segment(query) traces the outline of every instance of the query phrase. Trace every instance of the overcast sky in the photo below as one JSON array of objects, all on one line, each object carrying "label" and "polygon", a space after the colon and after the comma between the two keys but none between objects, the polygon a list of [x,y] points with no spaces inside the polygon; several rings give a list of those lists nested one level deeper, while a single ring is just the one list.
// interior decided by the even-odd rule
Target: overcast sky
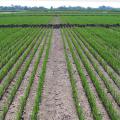
[{"label": "overcast sky", "polygon": [[30,6],[43,6],[49,8],[52,6],[54,7],[65,6],[75,6],[90,7],[95,7],[93,8],[104,5],[107,6],[109,6],[117,8],[120,8],[120,0],[0,0],[0,6],[8,6],[15,5]]}]

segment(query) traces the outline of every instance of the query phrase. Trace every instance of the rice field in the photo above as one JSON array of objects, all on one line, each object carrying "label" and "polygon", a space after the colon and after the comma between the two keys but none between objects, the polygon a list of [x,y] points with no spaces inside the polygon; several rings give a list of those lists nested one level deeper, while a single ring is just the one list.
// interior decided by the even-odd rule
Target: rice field
[{"label": "rice field", "polygon": [[[24,28],[20,27],[8,28],[9,27],[3,28],[1,26],[0,31],[0,120],[70,120],[120,120],[120,27],[63,27],[59,28],[35,27]],[[30,16],[26,16],[26,13],[22,16],[18,14],[16,15],[0,15],[0,25],[19,24],[59,24],[63,23],[76,24],[118,24],[120,20],[119,15],[113,16],[114,15],[93,16],[89,15],[87,16],[83,14],[78,16],[65,16],[65,14],[60,16],[54,16],[53,14],[48,16],[34,15]]]}]

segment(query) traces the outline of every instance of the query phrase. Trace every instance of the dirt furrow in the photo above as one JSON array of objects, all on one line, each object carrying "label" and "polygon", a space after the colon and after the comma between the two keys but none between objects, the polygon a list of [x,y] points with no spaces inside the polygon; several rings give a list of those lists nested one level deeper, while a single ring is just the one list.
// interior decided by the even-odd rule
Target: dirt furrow
[{"label": "dirt furrow", "polygon": [[71,60],[72,65],[72,69],[74,77],[76,81],[76,86],[77,88],[79,101],[83,111],[83,113],[85,120],[93,120],[93,115],[92,115],[90,106],[86,95],[84,89],[82,85],[81,79],[77,71],[76,67],[72,58],[72,56],[70,52],[69,48],[67,44],[67,41],[66,43],[66,49],[70,62]]},{"label": "dirt furrow", "polygon": [[96,58],[98,62],[99,60],[99,63],[104,70],[104,74],[106,72],[107,73],[109,77],[108,78],[114,81],[111,81],[113,85],[119,88],[120,91],[120,84],[119,80],[120,82],[120,77],[116,71],[104,60],[106,59],[103,59],[101,55],[88,43],[90,42],[87,42],[86,38],[82,35],[80,33],[80,37],[79,35],[77,35],[79,33],[76,34],[75,30],[74,32],[77,36],[79,36],[79,37],[84,45],[89,51],[90,52],[91,52],[95,59]]},{"label": "dirt furrow", "polygon": [[96,76],[100,83],[100,84],[106,93],[106,94],[109,100],[110,99],[111,100],[113,105],[119,113],[120,109],[118,105],[115,101],[113,97],[110,93],[109,91],[108,93],[108,90],[105,85],[104,83],[98,74],[95,70],[92,64],[90,63],[91,64],[91,68],[94,72]]},{"label": "dirt furrow", "polygon": [[[21,72],[24,67],[24,66],[29,58],[31,53],[32,53],[33,47],[30,52],[27,56],[19,69],[16,74],[14,78],[11,82],[3,95],[1,100],[0,101],[0,110],[2,110],[4,105],[4,104],[8,103],[9,105],[8,100],[9,98],[8,97],[10,92],[13,87],[14,86],[15,86],[17,80]],[[21,55],[20,59],[22,57]],[[17,63],[16,62],[16,64],[17,64]]]},{"label": "dirt furrow", "polygon": [[116,88],[116,91],[119,91],[119,88],[118,87],[108,74],[103,67],[98,61],[92,54],[85,46],[82,42],[81,40],[80,42],[81,46],[84,48],[85,54],[87,52],[90,56],[92,58],[92,62],[93,60],[95,64],[96,63],[100,70],[103,74],[108,81],[109,79],[109,81],[115,90]]},{"label": "dirt furrow", "polygon": [[[34,56],[34,57],[31,62],[29,67],[25,75],[19,88],[17,92],[11,105],[10,106],[5,118],[7,120],[14,120],[16,115],[16,112],[19,108],[19,104],[21,96],[23,96],[26,89],[26,87],[29,81],[29,78],[33,70],[33,67],[35,63],[35,61],[38,55],[41,45],[37,48],[39,49],[37,51]],[[23,66],[24,68],[24,63]],[[38,44],[37,42],[36,44]]]},{"label": "dirt furrow", "polygon": [[[100,77],[97,72],[94,68],[92,64],[89,59],[88,59],[86,55],[85,55],[91,66],[92,71],[94,71],[94,73],[99,81],[100,83],[100,84],[106,93],[106,94],[108,97],[112,102],[112,103],[117,110],[120,111],[120,109],[113,97],[108,90],[105,85],[103,81]],[[108,80],[109,78],[110,83],[113,84],[113,88],[117,90],[118,91],[119,91],[118,87],[117,87],[110,77],[104,69],[100,64],[94,57],[92,54],[90,54],[92,58],[98,65],[100,69],[106,77]],[[90,53],[88,49],[85,47],[85,50],[89,52]],[[82,45],[84,46],[83,43]]]},{"label": "dirt furrow", "polygon": [[[100,113],[103,119],[104,120],[109,120],[109,117],[101,101],[102,100],[100,100],[95,87],[93,84],[91,79],[87,71],[86,70],[86,69],[81,61],[80,60],[81,64],[81,65],[85,75],[86,75],[89,85],[94,94],[96,99],[96,103],[101,113]],[[93,67],[92,65],[91,67]]]},{"label": "dirt furrow", "polygon": [[[96,102],[96,104],[98,108],[100,111],[101,117],[102,115],[103,120],[109,120],[109,117],[101,101],[102,100],[100,100],[95,87],[86,69],[80,58],[81,57],[78,57],[79,61],[79,62],[81,65],[85,75],[88,81],[88,83],[95,96]],[[75,48],[74,49],[75,53],[76,51],[77,56],[79,56]],[[92,64],[91,66],[91,70],[93,68]],[[95,74],[97,74],[96,72]]]},{"label": "dirt furrow", "polygon": [[45,81],[43,89],[42,100],[40,106],[40,110],[38,114],[38,119],[43,120],[78,120],[78,116],[77,116],[73,100],[72,95],[72,91],[69,79],[68,78],[68,74],[66,66],[66,61],[65,61],[63,45],[62,43],[60,31],[59,29],[54,29],[53,34],[53,40],[52,47],[50,53],[49,59],[48,61],[46,74]]},{"label": "dirt furrow", "polygon": [[34,81],[29,94],[26,104],[23,114],[23,117],[22,118],[26,120],[30,120],[30,117],[33,107],[34,104],[33,104],[35,100],[36,93],[38,86],[39,80],[41,69],[45,54],[46,50],[46,48],[48,41],[47,41],[45,45],[44,51],[40,60],[39,65],[38,63],[38,68],[35,76]]},{"label": "dirt furrow", "polygon": [[[107,97],[111,100],[113,105],[119,113],[120,109],[118,105],[115,101],[113,97],[108,91],[108,90],[105,85],[104,83],[98,74],[95,70],[92,64],[90,63],[91,64],[91,68],[94,72],[94,73],[99,81],[100,83],[100,84],[106,93]],[[88,61],[89,61],[89,60],[88,59]]]}]

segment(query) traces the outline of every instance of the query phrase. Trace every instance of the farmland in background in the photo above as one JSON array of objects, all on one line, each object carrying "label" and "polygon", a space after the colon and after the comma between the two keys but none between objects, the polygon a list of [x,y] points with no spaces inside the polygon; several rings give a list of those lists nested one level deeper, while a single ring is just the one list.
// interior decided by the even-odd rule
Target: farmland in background
[{"label": "farmland in background", "polygon": [[16,16],[10,15],[1,15],[0,18],[0,24],[45,24],[52,20],[52,17],[50,16],[36,16],[38,17],[34,16],[24,16],[14,15]]},{"label": "farmland in background", "polygon": [[[32,120],[40,119],[44,120],[53,118],[63,120],[61,119],[80,120],[120,120],[120,27],[64,27],[56,29],[54,28],[41,27],[31,28],[1,28],[0,29],[0,120],[19,120],[23,119],[27,120],[31,119]],[[39,12],[30,11],[26,12],[21,12],[0,14],[0,25],[11,24],[84,24],[120,24],[120,15],[116,12],[105,13],[99,12],[89,12],[65,11]]]},{"label": "farmland in background", "polygon": [[73,16],[75,17],[71,16],[62,16],[61,18],[63,23],[76,24],[119,24],[120,22],[120,15],[115,15],[117,16],[113,15],[85,15],[81,16]]}]

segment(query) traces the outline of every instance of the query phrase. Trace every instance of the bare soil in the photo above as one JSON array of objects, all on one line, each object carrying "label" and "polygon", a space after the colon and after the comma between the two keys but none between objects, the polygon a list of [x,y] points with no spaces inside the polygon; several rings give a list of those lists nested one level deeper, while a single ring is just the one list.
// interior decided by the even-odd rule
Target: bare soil
[{"label": "bare soil", "polygon": [[[90,88],[93,92],[95,96],[97,108],[98,108],[100,112],[100,116],[101,115],[103,120],[109,120],[109,117],[100,99],[97,92],[95,87],[86,69],[82,63],[81,61],[82,68],[84,72],[84,74],[85,74],[89,84]],[[92,64],[91,67],[92,68],[93,68]],[[96,72],[96,74],[97,74],[97,73]]]},{"label": "bare soil", "polygon": [[[102,100],[100,100],[95,87],[86,69],[80,58],[78,57],[79,61],[79,62],[81,65],[82,66],[82,70],[83,70],[86,77],[91,90],[92,91],[93,91],[94,96],[95,96],[97,108],[98,108],[100,112],[100,116],[101,115],[103,120],[109,120],[109,117],[101,101]],[[76,56],[79,56],[76,50],[75,49],[74,47],[75,53],[78,55]],[[93,67],[91,64],[91,69],[93,69]],[[97,74],[96,71],[95,74]],[[89,61],[89,60],[88,59],[88,61]]]},{"label": "bare soil", "polygon": [[[42,56],[38,65],[38,67],[34,80],[33,84],[32,84],[30,92],[28,98],[26,102],[26,106],[25,106],[22,118],[25,120],[30,120],[30,116],[32,112],[34,103],[37,90],[39,81],[40,74],[42,66],[42,65],[46,51],[47,46],[47,42],[45,45],[45,48],[43,52]],[[41,45],[43,45],[42,43]]]},{"label": "bare soil", "polygon": [[[119,111],[120,111],[120,108],[114,99],[112,95],[106,87],[106,86],[104,82],[100,77],[94,68],[91,62],[89,61],[91,60],[88,60],[91,66],[91,68],[94,72],[94,73],[99,81],[100,83],[100,84],[106,93],[106,94],[110,100],[111,100],[114,107]],[[103,67],[98,61],[90,52],[85,46],[85,50],[88,51],[88,52],[93,60],[96,61],[94,62],[98,64],[97,65],[102,73],[113,87],[118,93],[119,91],[119,89],[113,81],[108,74],[104,69]],[[83,44],[82,44],[83,46],[85,45]]]},{"label": "bare soil", "polygon": [[[37,58],[40,48],[40,46],[39,46],[37,51],[34,56],[34,57],[31,62],[29,67],[25,75],[19,88],[15,96],[11,105],[10,106],[5,118],[7,120],[14,120],[16,116],[16,112],[18,111],[19,107],[20,100],[21,96],[23,96],[25,92],[26,88],[30,78],[30,76],[32,72],[34,67],[33,67]],[[23,67],[24,69],[24,65],[23,63]],[[36,43],[37,45],[37,42]],[[29,60],[29,57],[28,58]]]},{"label": "bare soil", "polygon": [[78,92],[78,96],[79,102],[82,108],[82,112],[83,110],[85,120],[93,120],[93,116],[91,110],[88,100],[83,87],[82,84],[81,79],[77,71],[76,65],[74,64],[74,60],[72,58],[72,54],[71,56],[70,50],[66,41],[66,50],[70,61],[72,65],[72,70],[74,78],[75,78],[77,90]]},{"label": "bare soil", "polygon": [[[12,88],[13,88],[14,85],[15,87],[16,82],[19,77],[19,74],[20,76],[22,69],[23,71],[24,66],[29,58],[31,53],[33,49],[34,48],[32,48],[29,54],[28,54],[20,68],[18,70],[15,76],[11,82],[8,87],[5,91],[5,92],[0,101],[0,110],[4,110],[3,109],[4,104],[9,104],[8,101],[9,98],[8,97]],[[18,61],[15,63],[16,64],[20,61]],[[12,66],[14,67],[16,65]],[[7,78],[7,76],[4,77]],[[22,56],[19,58],[20,59]],[[9,73],[8,72],[8,74],[9,74]],[[3,80],[4,80],[4,79],[3,78]]]},{"label": "bare soil", "polygon": [[72,91],[67,70],[65,58],[64,53],[63,45],[61,37],[60,30],[58,29],[54,29],[53,34],[53,40],[51,49],[47,66],[45,81],[43,89],[42,100],[40,106],[40,110],[38,114],[38,119],[41,120],[78,120],[78,116],[77,116],[73,100],[72,95]]}]

